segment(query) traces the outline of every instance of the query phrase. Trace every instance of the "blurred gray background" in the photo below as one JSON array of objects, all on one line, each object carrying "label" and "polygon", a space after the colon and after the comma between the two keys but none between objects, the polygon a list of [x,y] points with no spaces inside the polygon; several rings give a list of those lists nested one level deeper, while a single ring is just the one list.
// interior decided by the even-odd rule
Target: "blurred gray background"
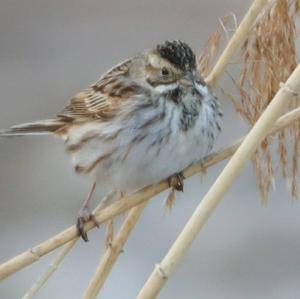
[{"label": "blurred gray background", "polygon": [[[140,51],[166,39],[184,39],[199,53],[207,38],[218,22],[217,18],[231,12],[235,12],[239,21],[252,1],[228,0],[224,1],[208,0],[163,1],[153,0],[108,1],[92,0],[81,1],[69,0],[0,0],[0,128],[27,121],[51,117],[63,107],[72,95],[94,81],[106,70],[116,63]],[[268,205],[261,206],[252,167],[249,163],[207,224],[161,293],[160,298],[168,299],[179,298],[300,298],[300,207],[299,202],[292,202],[287,194],[284,181],[276,180],[276,191],[272,192]],[[0,139],[0,263],[73,224],[82,201],[89,187],[89,182],[74,173],[61,141],[50,137]],[[186,182],[185,194],[177,196],[177,203],[170,214],[164,209],[163,202],[167,194],[163,194],[151,202],[132,235],[99,298],[133,299],[157,262],[161,260],[197,205],[225,164],[213,166],[205,176],[196,176]],[[104,248],[104,228],[89,233],[90,243],[80,241],[55,274],[35,298],[79,298],[86,286]],[[0,299],[19,299],[53,259],[53,255],[48,255],[36,263],[0,283]],[[215,148],[228,144],[246,132],[247,128],[236,115],[228,101],[222,99],[222,107],[225,114],[223,132]]]}]

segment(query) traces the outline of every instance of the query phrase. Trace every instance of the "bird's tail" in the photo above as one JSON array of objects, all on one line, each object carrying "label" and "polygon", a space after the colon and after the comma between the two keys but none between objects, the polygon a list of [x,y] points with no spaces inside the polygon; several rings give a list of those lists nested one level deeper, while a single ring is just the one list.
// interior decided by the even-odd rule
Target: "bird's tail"
[{"label": "bird's tail", "polygon": [[62,128],[65,124],[63,121],[56,119],[47,119],[49,120],[44,120],[27,123],[22,124],[14,126],[6,130],[0,130],[0,136],[13,136],[32,135],[48,135],[54,133],[58,130]]}]

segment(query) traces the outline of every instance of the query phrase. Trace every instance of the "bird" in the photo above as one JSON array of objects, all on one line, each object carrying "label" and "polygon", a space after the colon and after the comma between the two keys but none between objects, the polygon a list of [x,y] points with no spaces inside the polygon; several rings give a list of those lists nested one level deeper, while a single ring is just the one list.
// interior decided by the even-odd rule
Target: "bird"
[{"label": "bird", "polygon": [[203,77],[197,70],[196,56],[188,43],[178,40],[164,42],[141,52],[115,66],[102,75],[100,79],[71,98],[63,110],[50,119],[36,121],[13,126],[6,130],[0,131],[0,136],[45,135],[55,135],[63,140],[66,152],[71,159],[75,172],[91,178],[92,186],[79,212],[76,224],[79,235],[88,242],[87,234],[84,229],[84,222],[95,219],[89,208],[90,201],[96,186],[105,187],[123,194],[128,194],[167,178],[177,178],[175,188],[182,191],[183,187],[181,170],[202,158],[210,152],[221,130],[222,114],[218,98],[214,94],[211,87],[207,85]]}]

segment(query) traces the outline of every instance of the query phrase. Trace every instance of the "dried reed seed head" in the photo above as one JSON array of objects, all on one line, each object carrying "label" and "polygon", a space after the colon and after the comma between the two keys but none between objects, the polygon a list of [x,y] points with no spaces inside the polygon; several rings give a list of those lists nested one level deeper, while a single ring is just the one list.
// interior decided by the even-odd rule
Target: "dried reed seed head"
[{"label": "dried reed seed head", "polygon": [[171,188],[169,192],[168,196],[165,202],[165,205],[168,210],[171,210],[174,205],[176,199],[175,196],[175,189],[173,188]]},{"label": "dried reed seed head", "polygon": [[223,35],[228,33],[233,30],[226,29],[228,25],[232,23],[236,26],[236,19],[235,15],[231,14],[219,19],[219,24],[216,29],[211,35],[208,39],[203,48],[202,52],[199,56],[197,62],[197,68],[200,73],[205,77],[209,74],[216,59],[219,52],[222,39]]},{"label": "dried reed seed head", "polygon": [[[259,18],[257,23],[241,47],[241,70],[238,78],[236,79],[229,74],[235,87],[241,96],[239,102],[227,92],[223,90],[222,93],[233,102],[238,113],[241,114],[242,118],[252,126],[257,120],[278,91],[281,82],[285,82],[297,64],[295,43],[296,35],[295,17],[300,11],[300,0],[278,0],[273,3],[271,10],[263,12]],[[282,176],[288,180],[292,197],[296,198],[298,195],[297,180],[298,168],[298,160],[300,149],[300,133],[299,124],[281,131],[277,134],[278,146],[278,159],[281,170]],[[274,185],[274,163],[278,161],[272,161],[270,145],[274,143],[274,138],[269,138],[264,141],[252,160],[256,174],[258,186],[263,199],[267,199],[270,188]],[[222,39],[228,33],[227,26],[233,16],[227,16],[221,19],[220,24],[215,31],[209,38],[198,60],[198,70],[206,77],[211,70],[211,66],[214,61],[219,50]],[[291,103],[290,108],[297,108],[300,104],[299,97]],[[294,150],[288,151],[289,147]],[[286,130],[290,133],[286,135]]]},{"label": "dried reed seed head", "polygon": [[295,7],[295,14],[299,15],[300,13],[300,0],[295,1],[295,5],[294,3]]},{"label": "dried reed seed head", "polygon": [[[299,10],[299,1],[278,0],[272,8],[270,12],[263,17],[256,25],[253,31],[248,37],[241,48],[242,68],[239,78],[235,84],[240,94],[241,99],[240,102],[235,102],[236,108],[246,121],[253,125],[257,120],[279,89],[280,82],[285,82],[296,66],[296,57],[295,40],[296,36],[295,17]],[[284,130],[277,134],[278,138],[278,146],[279,162],[283,177],[288,177],[291,181],[291,193],[294,198],[298,195],[296,186],[297,168],[297,152],[299,152],[299,143],[295,134],[296,127],[288,129],[292,132],[292,138],[288,138]],[[257,151],[253,163],[257,176],[259,189],[263,198],[267,198],[267,195],[273,183],[273,179],[274,167],[270,152],[270,137],[261,144],[261,149]],[[294,149],[290,160],[288,156],[288,145],[292,142]],[[292,105],[299,105],[299,99]]]}]

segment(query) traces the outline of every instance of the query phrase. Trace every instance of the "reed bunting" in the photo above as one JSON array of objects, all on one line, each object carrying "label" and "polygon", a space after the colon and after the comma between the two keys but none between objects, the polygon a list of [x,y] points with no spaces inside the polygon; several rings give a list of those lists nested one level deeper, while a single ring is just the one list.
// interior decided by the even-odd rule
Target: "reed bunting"
[{"label": "reed bunting", "polygon": [[[63,139],[68,153],[77,173],[91,176],[94,183],[79,213],[77,227],[81,236],[87,241],[87,237],[83,223],[92,218],[88,205],[96,184],[127,194],[141,188],[177,174],[184,168],[200,159],[210,151],[221,128],[220,121],[222,114],[219,109],[218,101],[197,71],[195,54],[186,43],[179,41],[167,41],[117,65],[102,76],[98,81],[74,96],[69,103],[55,118],[17,125],[0,132],[1,136],[52,134]],[[180,178],[177,185],[178,189],[182,188]]]}]

